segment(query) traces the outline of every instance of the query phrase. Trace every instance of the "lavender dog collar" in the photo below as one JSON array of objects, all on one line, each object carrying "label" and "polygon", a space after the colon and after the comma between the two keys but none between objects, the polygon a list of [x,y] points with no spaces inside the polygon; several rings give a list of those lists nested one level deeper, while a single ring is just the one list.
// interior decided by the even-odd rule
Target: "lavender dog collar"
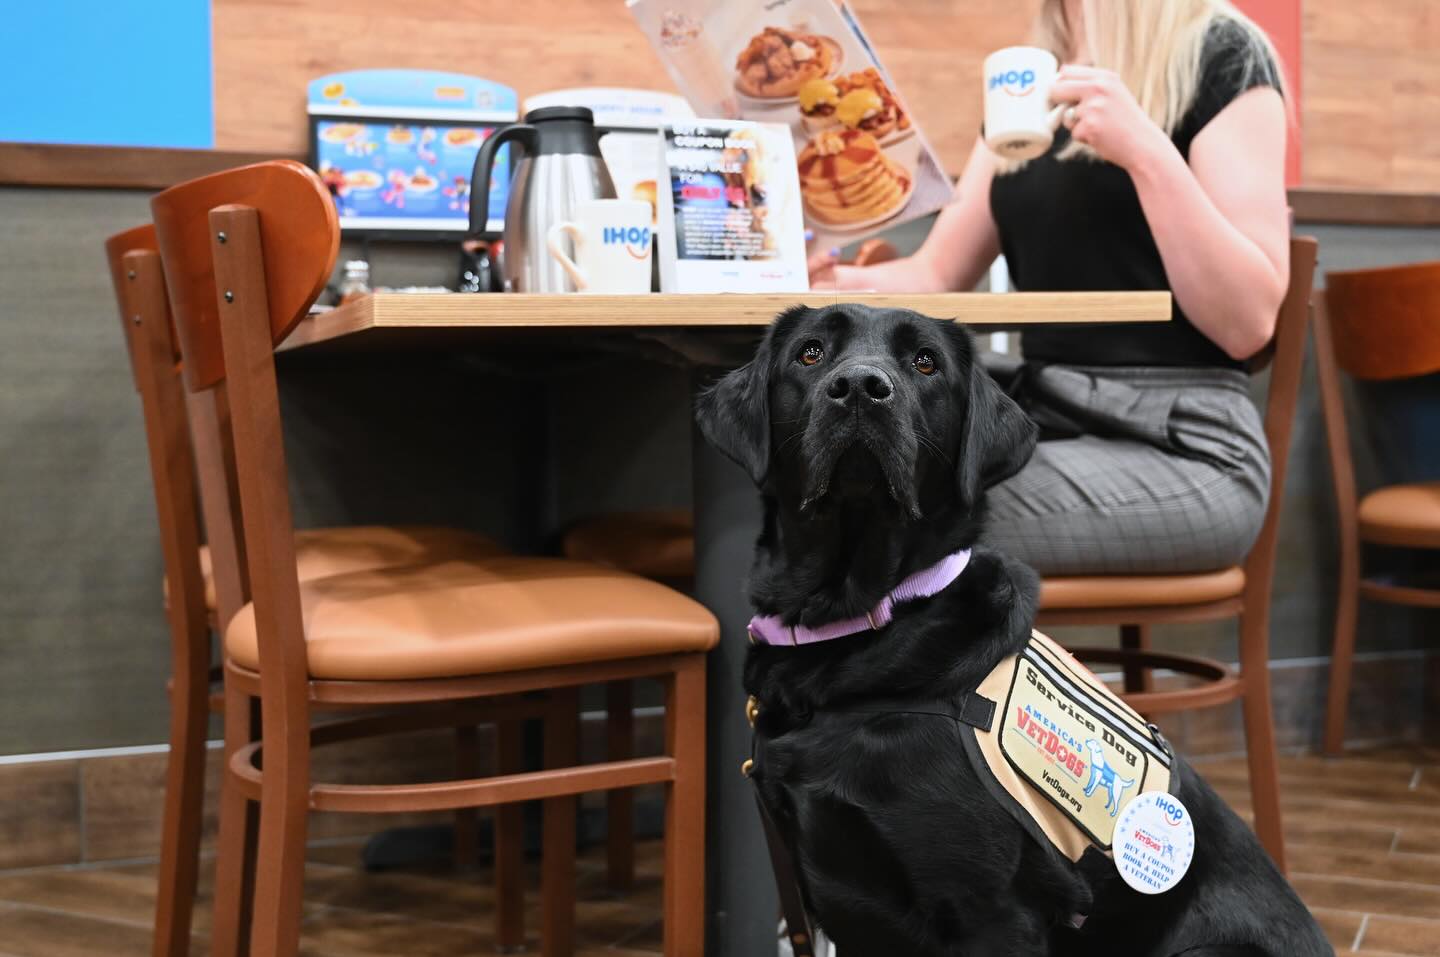
[{"label": "lavender dog collar", "polygon": [[752,619],[747,629],[752,642],[778,646],[797,646],[822,642],[852,635],[869,630],[880,630],[892,621],[895,606],[901,603],[938,594],[956,580],[968,565],[971,550],[965,549],[947,556],[934,565],[910,575],[882,599],[877,606],[865,615],[813,627],[784,625],[779,616],[758,616]]}]

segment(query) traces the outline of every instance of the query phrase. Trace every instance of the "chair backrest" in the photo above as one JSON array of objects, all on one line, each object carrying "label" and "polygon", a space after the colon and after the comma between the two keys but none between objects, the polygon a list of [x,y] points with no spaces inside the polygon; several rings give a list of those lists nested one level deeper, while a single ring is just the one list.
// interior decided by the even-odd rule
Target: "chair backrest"
[{"label": "chair backrest", "polygon": [[179,332],[187,383],[192,392],[215,395],[214,415],[195,415],[198,446],[201,432],[233,458],[236,497],[240,507],[239,547],[232,556],[215,555],[218,572],[221,560],[241,562],[248,573],[248,598],[254,602],[263,696],[292,718],[304,711],[308,675],[273,350],[306,314],[331,275],[339,245],[338,219],[332,198],[312,170],[292,161],[275,161],[235,169],[174,186],[151,199],[160,249]]},{"label": "chair backrest", "polygon": [[1440,262],[1353,271],[1328,271],[1324,290],[1317,293],[1314,320],[1317,374],[1336,504],[1342,570],[1351,577],[1358,576],[1358,493],[1340,373],[1341,368],[1356,378],[1376,380],[1408,378],[1440,371]]},{"label": "chair backrest", "polygon": [[277,344],[302,320],[329,280],[339,246],[338,216],[332,197],[314,173],[300,163],[288,160],[259,163],[181,183],[153,197],[151,205],[175,315],[182,319],[179,330],[188,386],[194,391],[211,387],[224,377],[212,250],[217,240],[208,223],[208,212],[222,205],[247,206],[265,210],[260,222],[262,263],[272,340]]},{"label": "chair backrest", "polygon": [[188,676],[189,701],[175,701],[175,708],[204,713],[208,691],[209,644],[204,585],[199,562],[200,530],[197,515],[197,493],[183,389],[176,364],[172,326],[153,227],[146,224],[108,238],[106,248],[134,378],[141,401],[168,593],[167,612],[171,634],[173,674]]},{"label": "chair backrest", "polygon": [[1328,271],[1324,295],[1328,322],[1334,345],[1334,356],[1340,367],[1356,378],[1377,380],[1407,378],[1440,371],[1440,261],[1420,264],[1354,271]]},{"label": "chair backrest", "polygon": [[105,241],[105,248],[121,322],[122,332],[132,371],[132,376],[137,391],[143,387],[135,353],[133,314],[127,306],[131,283],[127,278],[127,271],[122,262],[124,255],[132,251],[157,250],[154,225],[144,224],[111,236]]},{"label": "chair backrest", "polygon": [[1290,447],[1304,362],[1305,345],[1311,312],[1311,301],[1318,242],[1311,237],[1293,237],[1290,242],[1289,284],[1279,310],[1271,347],[1270,378],[1264,416],[1264,428],[1271,456],[1271,477],[1269,501],[1260,533],[1245,562],[1247,607],[1255,614],[1267,614],[1274,569],[1280,511],[1290,454]]}]

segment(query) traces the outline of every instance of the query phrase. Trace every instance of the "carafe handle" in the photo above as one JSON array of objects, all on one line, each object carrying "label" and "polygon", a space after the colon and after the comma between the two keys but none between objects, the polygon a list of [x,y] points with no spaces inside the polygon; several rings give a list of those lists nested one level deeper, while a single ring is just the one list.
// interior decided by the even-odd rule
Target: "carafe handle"
[{"label": "carafe handle", "polygon": [[[472,173],[469,216],[469,237],[476,238],[490,235],[487,229],[492,168],[501,148],[505,143],[514,140],[532,157],[537,151],[538,132],[534,126],[516,123],[495,130],[482,144],[477,156]],[[515,159],[512,155],[512,170]]]}]

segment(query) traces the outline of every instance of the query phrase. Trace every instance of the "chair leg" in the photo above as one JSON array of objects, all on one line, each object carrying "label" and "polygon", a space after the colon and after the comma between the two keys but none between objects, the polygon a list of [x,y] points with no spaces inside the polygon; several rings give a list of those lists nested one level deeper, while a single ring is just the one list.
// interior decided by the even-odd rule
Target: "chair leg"
[{"label": "chair leg", "polygon": [[1344,750],[1345,734],[1352,677],[1353,659],[1356,640],[1357,616],[1359,599],[1358,562],[1348,561],[1342,556],[1338,598],[1323,743],[1324,754],[1339,756]]},{"label": "chair leg", "polygon": [[172,691],[169,746],[162,828],[153,947],[154,957],[188,957],[193,908],[198,877],[206,762],[205,744],[207,735],[209,684],[207,661],[189,670],[199,673],[175,673]]},{"label": "chair leg", "polygon": [[[525,946],[524,908],[525,890],[525,841],[524,804],[513,803],[495,806],[493,813],[494,865],[496,912],[495,938],[497,950],[504,954],[522,951]],[[517,720],[500,721],[496,728],[496,768],[499,775],[523,772],[524,768],[523,737],[524,723]]]},{"label": "chair leg", "polygon": [[[633,888],[635,871],[634,789],[617,789],[607,792],[607,873],[610,890],[620,894]],[[607,758],[611,761],[629,760],[634,754],[634,685],[632,681],[614,681],[607,684]]]},{"label": "chair leg", "polygon": [[263,730],[264,749],[252,932],[252,957],[297,957],[299,948],[310,782],[310,731],[307,721],[289,722],[265,719]]},{"label": "chair leg", "polygon": [[[1153,675],[1151,670],[1136,663],[1125,663],[1123,667],[1124,690],[1128,693],[1148,692],[1153,690]],[[1120,625],[1121,648],[1128,651],[1148,651],[1151,645],[1148,625],[1139,624]]]},{"label": "chair leg", "polygon": [[[479,846],[478,810],[474,808],[459,808],[453,812],[453,864],[456,871],[461,873],[473,871],[478,866]],[[473,726],[461,726],[454,729],[455,742],[455,770],[457,779],[469,779],[479,777],[481,773],[479,765],[479,730]]]},{"label": "chair leg", "polygon": [[1260,841],[1283,875],[1286,869],[1280,798],[1278,755],[1272,708],[1270,675],[1268,667],[1268,614],[1248,607],[1240,617],[1240,659],[1245,688],[1242,702],[1255,829]]},{"label": "chair leg", "polygon": [[225,689],[224,738],[213,911],[211,957],[246,957],[250,952],[250,938],[259,808],[239,792],[229,771],[230,758],[236,750],[256,740],[259,730],[257,711],[250,697],[227,685]]},{"label": "chair leg", "polygon": [[[573,957],[575,937],[575,870],[577,798],[573,795],[546,799],[543,803],[541,888],[542,892],[541,952],[547,957]],[[579,701],[577,688],[552,691],[552,707],[544,721],[544,762],[547,768],[572,767],[578,761],[578,741]]]},{"label": "chair leg", "polygon": [[667,681],[665,711],[667,752],[676,760],[676,779],[667,786],[665,824],[663,911],[663,953],[668,957],[700,957],[704,948],[705,881],[705,750],[706,680],[704,655],[690,655]]}]

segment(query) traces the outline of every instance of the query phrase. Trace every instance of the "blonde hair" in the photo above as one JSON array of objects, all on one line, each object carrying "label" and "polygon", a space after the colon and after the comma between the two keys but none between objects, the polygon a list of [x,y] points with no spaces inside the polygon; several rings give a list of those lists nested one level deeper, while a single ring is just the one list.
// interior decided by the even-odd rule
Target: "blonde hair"
[{"label": "blonde hair", "polygon": [[[1051,51],[1061,63],[1073,59],[1114,71],[1131,91],[1142,110],[1169,135],[1173,135],[1197,98],[1207,37],[1214,26],[1221,25],[1237,31],[1242,42],[1237,50],[1241,89],[1247,88],[1254,77],[1264,74],[1273,80],[1284,95],[1277,52],[1265,32],[1227,0],[1081,0],[1086,49],[1073,49],[1073,31],[1066,15],[1064,0],[1045,0],[1034,28],[1034,44]],[[1062,158],[1089,151],[1073,143],[1060,153]]]}]

